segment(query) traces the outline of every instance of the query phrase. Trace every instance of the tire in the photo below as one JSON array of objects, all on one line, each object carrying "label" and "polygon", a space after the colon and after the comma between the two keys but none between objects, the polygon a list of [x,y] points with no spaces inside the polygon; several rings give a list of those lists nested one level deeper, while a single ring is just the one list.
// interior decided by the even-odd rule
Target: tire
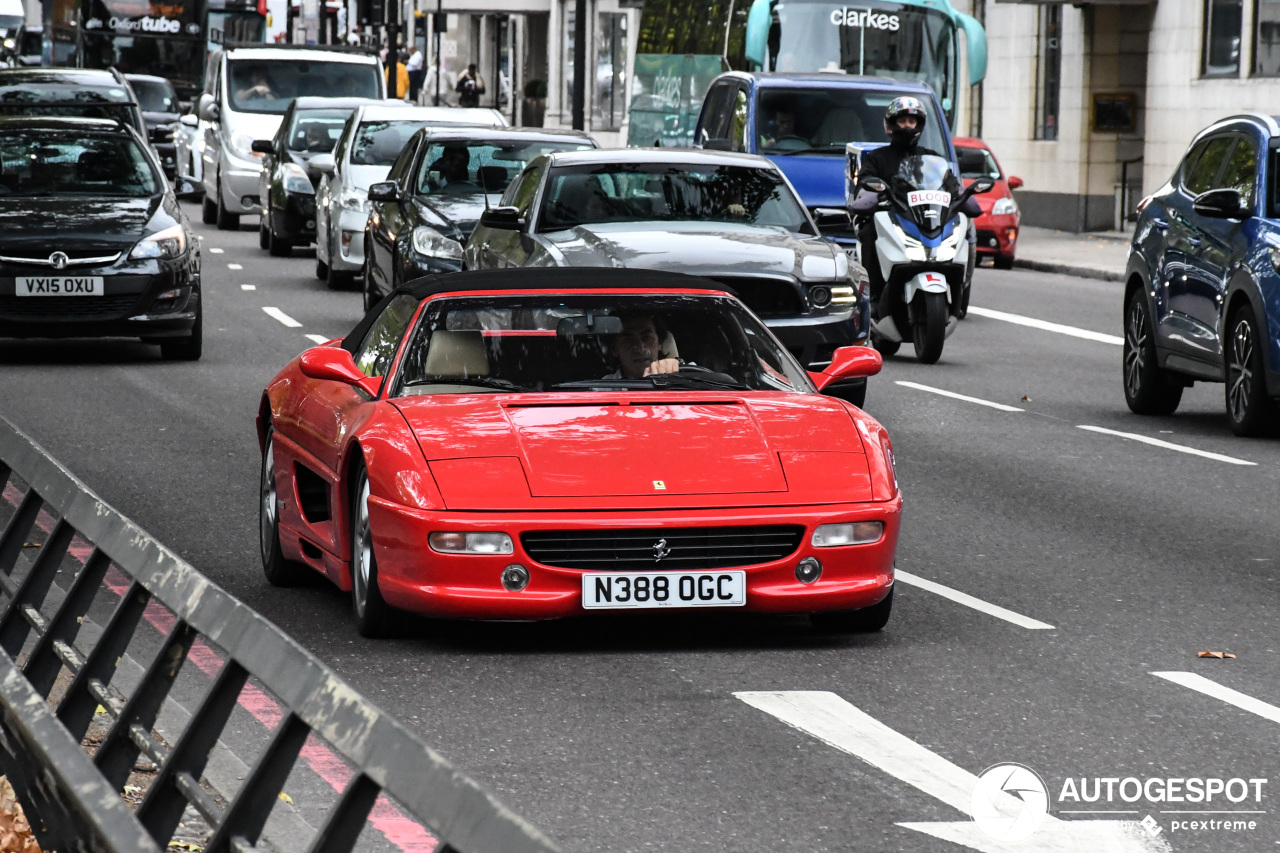
[{"label": "tire", "polygon": [[1137,288],[1131,296],[1125,311],[1125,332],[1122,358],[1124,391],[1127,405],[1134,414],[1161,416],[1172,414],[1178,408],[1184,387],[1170,372],[1159,367],[1154,342],[1154,331],[1143,291]]},{"label": "tire", "polygon": [[365,313],[368,313],[377,302],[372,296],[370,291],[371,285],[371,278],[366,260],[362,284],[363,304]]},{"label": "tire", "polygon": [[1011,270],[1014,266],[1014,255],[1006,255],[996,254],[993,258],[993,264],[996,269],[1005,270]]},{"label": "tire", "polygon": [[264,213],[260,218],[258,233],[258,240],[260,249],[268,250],[270,246],[270,236],[267,228],[266,217]]},{"label": "tire", "polygon": [[872,333],[871,337],[872,345],[882,356],[887,357],[895,355],[899,350],[901,346],[901,341],[891,341]]},{"label": "tire", "polygon": [[972,288],[972,282],[970,279],[962,289],[958,303],[953,308],[953,312],[959,321],[966,318],[968,310]]},{"label": "tire", "polygon": [[217,205],[205,194],[202,199],[202,222],[207,225],[214,225],[217,220]]},{"label": "tire", "polygon": [[202,308],[199,308],[191,332],[188,336],[161,340],[160,345],[162,359],[173,361],[196,361],[200,359],[202,354]]},{"label": "tire", "polygon": [[922,322],[917,322],[912,325],[913,344],[917,358],[922,364],[935,364],[941,357],[945,338],[948,311],[945,293],[923,293],[923,300],[925,315]]},{"label": "tire", "polygon": [[351,559],[353,615],[359,633],[366,638],[384,638],[394,630],[397,612],[384,601],[378,588],[376,558],[373,546],[368,510],[369,482],[366,468],[362,460],[358,464],[351,496],[351,510],[349,516],[351,523]]},{"label": "tire", "polygon": [[216,226],[219,230],[228,231],[235,231],[239,229],[240,215],[233,213],[226,209],[223,202],[220,182],[217,187],[217,197],[215,201],[216,209]]},{"label": "tire", "polygon": [[328,289],[336,291],[351,289],[355,283],[355,275],[350,272],[336,270],[330,265],[326,265],[326,282]]},{"label": "tire", "polygon": [[329,276],[329,265],[323,261],[317,258],[315,270],[315,275],[318,280],[327,281]]},{"label": "tire", "polygon": [[1227,326],[1228,334],[1225,344],[1226,380],[1225,401],[1228,418],[1233,432],[1239,436],[1258,436],[1270,434],[1277,425],[1277,403],[1267,395],[1262,347],[1256,321],[1250,307],[1245,304],[1231,313]]},{"label": "tire", "polygon": [[293,245],[291,241],[280,238],[271,233],[269,228],[269,254],[275,257],[289,257],[292,255]]},{"label": "tire", "polygon": [[853,610],[809,614],[811,625],[817,632],[842,634],[855,633],[869,633],[881,631],[887,624],[891,615],[893,599],[893,591],[891,587],[889,594],[879,603],[870,607]]},{"label": "tire", "polygon": [[271,585],[285,587],[296,586],[310,579],[310,569],[303,565],[283,558],[279,534],[278,500],[274,471],[274,429],[268,426],[260,473],[260,500],[259,505],[260,551],[265,577]]}]

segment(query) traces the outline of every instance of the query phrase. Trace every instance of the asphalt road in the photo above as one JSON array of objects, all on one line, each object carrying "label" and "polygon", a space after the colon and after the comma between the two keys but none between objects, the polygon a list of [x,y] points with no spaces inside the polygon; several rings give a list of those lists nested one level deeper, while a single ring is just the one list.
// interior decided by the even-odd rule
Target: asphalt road
[{"label": "asphalt road", "polygon": [[[206,354],[198,364],[165,364],[154,348],[135,343],[0,341],[0,413],[32,435],[106,499],[324,659],[349,681],[569,850],[858,851],[1059,850],[1062,846],[966,846],[936,837],[969,830],[917,825],[968,820],[952,790],[934,783],[949,773],[961,789],[992,764],[1021,762],[1043,777],[1056,819],[1154,820],[1156,836],[1130,825],[1121,841],[1083,843],[1079,850],[1274,850],[1280,841],[1274,773],[1280,736],[1280,530],[1280,439],[1235,439],[1222,412],[1222,385],[1196,385],[1174,417],[1138,418],[1123,405],[1119,345],[974,314],[957,328],[937,366],[897,356],[871,384],[866,406],[893,435],[906,504],[894,616],[882,634],[846,639],[815,636],[804,619],[643,618],[542,625],[422,624],[397,640],[359,639],[349,622],[349,600],[328,585],[277,591],[263,579],[256,547],[258,453],[252,421],[263,384],[309,340],[340,336],[359,318],[360,295],[328,292],[314,276],[311,252],[276,260],[257,248],[256,219],[232,235],[203,226]],[[973,305],[1109,336],[1121,335],[1120,284],[984,268],[975,277]],[[1129,778],[1263,779],[1238,803],[1219,793],[1211,803],[1062,799],[1065,784]],[[824,691],[849,703],[823,715],[812,708],[831,697],[738,697],[749,692]],[[1190,829],[1174,821],[1254,820],[1253,830]],[[760,707],[772,701],[798,707],[789,723]],[[1127,433],[1198,451],[1198,455],[1097,430]],[[1234,660],[1198,659],[1201,650],[1234,651]],[[923,747],[907,749],[868,717]],[[302,325],[290,328],[263,310],[272,307]],[[957,400],[904,382],[974,398]]]}]

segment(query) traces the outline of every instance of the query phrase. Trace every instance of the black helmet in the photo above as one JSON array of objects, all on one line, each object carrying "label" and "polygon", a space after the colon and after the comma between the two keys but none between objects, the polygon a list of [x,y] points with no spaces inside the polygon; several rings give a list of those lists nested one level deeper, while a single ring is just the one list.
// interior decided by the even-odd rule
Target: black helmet
[{"label": "black helmet", "polygon": [[[905,145],[914,145],[921,138],[927,119],[927,114],[921,101],[915,97],[905,96],[894,99],[886,110],[884,122],[886,131],[891,137],[893,141]],[[904,115],[909,115],[917,118],[917,127],[913,130],[909,130],[898,128],[896,123],[898,118]]]}]

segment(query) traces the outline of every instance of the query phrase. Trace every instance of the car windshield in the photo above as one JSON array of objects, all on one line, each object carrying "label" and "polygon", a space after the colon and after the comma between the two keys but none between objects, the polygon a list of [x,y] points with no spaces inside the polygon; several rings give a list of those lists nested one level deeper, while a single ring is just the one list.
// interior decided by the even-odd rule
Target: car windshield
[{"label": "car windshield", "polygon": [[[877,147],[889,141],[884,127],[885,112],[891,102],[904,93],[891,89],[762,87],[758,96],[757,131],[759,152],[769,154],[813,153],[843,155],[846,143],[857,143],[870,147]],[[941,120],[934,110],[932,99],[921,98],[929,113],[919,145],[941,154],[946,153]]]},{"label": "car windshield", "polygon": [[988,178],[999,180],[1002,176],[993,156],[986,149],[957,146],[956,151],[961,177],[967,179]]},{"label": "car windshield", "polygon": [[670,222],[725,222],[774,227],[797,233],[811,233],[811,225],[805,211],[779,172],[759,167],[698,164],[612,163],[552,168],[542,203],[539,231],[556,231],[584,224],[651,221]]},{"label": "car windshield", "polygon": [[166,81],[130,79],[130,84],[134,91],[142,110],[149,112],[175,114],[179,112],[177,96],[171,84]]},{"label": "car windshield", "polygon": [[[440,298],[429,303],[407,347],[396,393],[400,395],[518,392],[638,390],[642,391],[735,390],[814,391],[807,375],[756,317],[737,301],[727,297],[661,293],[657,294],[508,295]],[[680,371],[643,377],[643,367],[657,359],[679,359]]]},{"label": "car windshield", "polygon": [[352,108],[340,109],[301,110],[295,112],[288,134],[288,146],[290,150],[311,153],[331,153],[347,119],[354,112]]},{"label": "car windshield", "polygon": [[375,98],[380,96],[377,66],[369,63],[334,62],[309,59],[270,61],[240,59],[227,62],[228,95],[231,106],[235,111],[283,115],[293,98],[308,96],[354,97]]},{"label": "car windshield", "polygon": [[350,163],[358,165],[391,167],[411,136],[425,125],[426,121],[382,120],[361,122],[354,135],[351,145]]},{"label": "car windshield", "polygon": [[25,16],[5,15],[0,15],[0,30],[7,34],[23,26],[25,22]]},{"label": "car windshield", "polygon": [[10,130],[0,136],[0,197],[61,197],[66,196],[149,197],[159,192],[162,185],[143,152],[132,139],[119,134],[74,135],[43,130]]},{"label": "car windshield", "polygon": [[478,194],[482,192],[501,194],[531,160],[543,154],[590,149],[589,145],[578,142],[473,139],[440,141],[430,144],[420,166],[416,190],[420,194]]}]

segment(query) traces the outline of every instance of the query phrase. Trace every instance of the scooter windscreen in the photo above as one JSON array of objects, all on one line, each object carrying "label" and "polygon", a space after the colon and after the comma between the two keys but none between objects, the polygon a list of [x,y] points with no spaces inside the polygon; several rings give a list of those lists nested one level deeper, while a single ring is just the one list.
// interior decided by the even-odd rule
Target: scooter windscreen
[{"label": "scooter windscreen", "polygon": [[952,176],[950,163],[944,158],[934,155],[916,155],[903,160],[899,170],[891,185],[891,193],[900,214],[905,214],[924,234],[935,235],[951,217],[951,207],[954,200],[951,189],[959,189],[960,183]]}]

